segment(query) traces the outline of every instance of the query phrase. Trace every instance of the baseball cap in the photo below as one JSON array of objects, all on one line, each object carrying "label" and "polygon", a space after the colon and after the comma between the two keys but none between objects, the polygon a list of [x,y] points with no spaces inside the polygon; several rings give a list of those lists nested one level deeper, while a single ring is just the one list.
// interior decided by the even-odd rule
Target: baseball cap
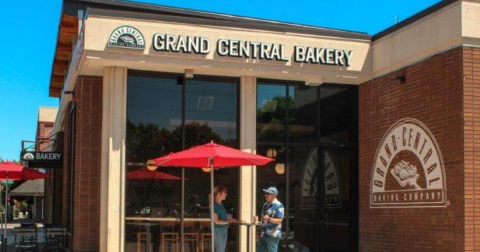
[{"label": "baseball cap", "polygon": [[262,190],[266,193],[275,194],[273,195],[278,196],[278,190],[274,187],[270,187],[266,189],[264,189]]}]

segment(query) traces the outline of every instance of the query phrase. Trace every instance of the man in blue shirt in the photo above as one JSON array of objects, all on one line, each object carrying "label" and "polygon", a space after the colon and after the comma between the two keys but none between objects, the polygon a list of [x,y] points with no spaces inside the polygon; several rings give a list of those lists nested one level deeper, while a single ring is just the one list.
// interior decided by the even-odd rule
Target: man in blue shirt
[{"label": "man in blue shirt", "polygon": [[261,215],[262,229],[260,240],[257,244],[256,252],[278,252],[278,245],[282,234],[281,230],[281,226],[284,215],[284,207],[282,203],[277,199],[278,194],[278,190],[274,187],[270,187],[267,189],[263,189],[265,196],[266,202],[263,206]]}]

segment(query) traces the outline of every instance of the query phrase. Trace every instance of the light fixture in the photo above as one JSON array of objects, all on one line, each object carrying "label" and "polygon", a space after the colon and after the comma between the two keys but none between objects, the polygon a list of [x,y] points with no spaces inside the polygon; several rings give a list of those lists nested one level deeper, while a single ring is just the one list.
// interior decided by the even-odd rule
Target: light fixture
[{"label": "light fixture", "polygon": [[147,161],[147,168],[148,170],[153,171],[157,169],[157,166],[155,164],[153,159],[151,159]]},{"label": "light fixture", "polygon": [[305,80],[305,85],[308,86],[312,86],[314,87],[319,86],[323,84],[323,78],[321,77],[310,77]]},{"label": "light fixture", "polygon": [[276,157],[278,153],[279,152],[275,149],[271,148],[272,149],[268,149],[266,155],[268,156],[266,157],[272,158],[276,158]]},{"label": "light fixture", "polygon": [[277,174],[284,174],[285,172],[285,164],[283,163],[277,163],[275,167],[275,170]]},{"label": "light fixture", "polygon": [[211,168],[207,167],[202,167],[202,169],[201,167],[202,171],[206,172],[210,172],[211,170]]},{"label": "light fixture", "polygon": [[73,96],[71,97],[75,97],[75,91],[71,90],[66,90],[62,93],[68,95],[69,95],[69,94]]}]

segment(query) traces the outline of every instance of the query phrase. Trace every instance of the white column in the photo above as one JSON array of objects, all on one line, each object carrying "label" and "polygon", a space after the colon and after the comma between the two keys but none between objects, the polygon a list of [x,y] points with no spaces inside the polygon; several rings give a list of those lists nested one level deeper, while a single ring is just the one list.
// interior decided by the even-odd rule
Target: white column
[{"label": "white column", "polygon": [[[240,86],[240,149],[247,152],[254,153],[256,152],[256,77],[250,76],[242,76]],[[240,168],[240,211],[239,218],[248,222],[252,222],[252,216],[256,215],[255,210],[256,166],[244,166]],[[246,228],[242,227],[239,236],[240,247],[238,252],[246,252]],[[249,251],[254,252],[255,246],[255,234],[253,227],[252,230],[250,240],[252,246]]]},{"label": "white column", "polygon": [[124,188],[125,178],[124,180],[126,166],[125,161],[126,118],[127,68],[119,67],[104,67],[103,86],[102,129],[101,189],[100,210],[100,251],[111,252],[124,252]]}]

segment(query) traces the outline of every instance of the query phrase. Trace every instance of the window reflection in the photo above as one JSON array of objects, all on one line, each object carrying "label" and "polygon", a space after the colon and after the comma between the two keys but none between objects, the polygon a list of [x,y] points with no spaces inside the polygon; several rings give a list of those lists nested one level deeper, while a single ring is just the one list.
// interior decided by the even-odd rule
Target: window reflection
[{"label": "window reflection", "polygon": [[291,102],[289,106],[289,117],[291,118],[289,122],[289,134],[291,142],[315,142],[317,129],[316,125],[318,116],[317,109],[318,99],[317,95],[318,93],[318,89],[314,87],[310,87],[302,85],[289,86],[289,94]]},{"label": "window reflection", "polygon": [[[144,251],[179,252],[182,239],[180,217],[184,212],[184,252],[211,251],[211,237],[209,208],[210,174],[198,168],[185,169],[185,187],[183,188],[185,203],[184,210],[181,205],[182,193],[182,168],[172,167],[149,167],[148,160],[182,150],[182,143],[187,148],[213,141],[238,148],[237,129],[238,106],[237,101],[238,80],[202,77],[188,81],[183,84],[179,82],[178,76],[152,73],[130,71],[128,79],[127,107],[126,158],[127,164],[125,196],[126,221],[125,244],[125,251]],[[229,195],[225,204],[229,213],[235,215],[238,211],[238,167],[215,171],[215,183],[228,185]],[[230,252],[236,250],[237,229],[230,231],[228,247]],[[185,120],[181,119],[183,102],[185,106]],[[185,102],[181,100],[185,91]]]},{"label": "window reflection", "polygon": [[[151,236],[150,251],[159,251],[164,246],[174,248],[173,243],[179,236],[179,228],[177,219],[179,218],[181,199],[181,169],[162,167],[151,172],[148,168],[148,160],[173,152],[181,150],[181,138],[176,137],[181,130],[181,98],[182,86],[177,84],[176,76],[145,75],[129,73],[127,93],[126,159],[127,163],[125,198],[126,221],[125,244],[126,251],[145,251],[147,242],[147,232]],[[163,219],[164,221],[153,221],[153,219]],[[168,217],[172,221],[165,221]]]},{"label": "window reflection", "polygon": [[198,80],[188,80],[186,86],[186,133],[185,137],[186,141],[186,149],[199,144],[203,144],[212,141],[234,147],[237,147],[237,93],[238,87],[237,80],[231,80],[202,79]]},{"label": "window reflection", "polygon": [[274,142],[281,142],[285,141],[285,134],[286,112],[287,107],[286,102],[286,85],[275,85],[259,83],[257,86],[257,141]]},{"label": "window reflection", "polygon": [[289,179],[289,187],[291,195],[289,199],[289,214],[296,217],[291,220],[289,227],[290,239],[289,244],[292,251],[316,251],[318,235],[317,232],[317,221],[318,210],[317,208],[318,186],[323,184],[318,182],[319,176],[319,170],[318,165],[320,160],[319,153],[319,148],[315,147],[300,146],[298,147],[292,147],[290,152]]},{"label": "window reflection", "polygon": [[345,88],[347,87],[321,87],[321,111],[320,113],[321,117],[320,121],[321,137],[320,141],[323,143],[334,144],[356,143],[357,112],[358,106],[357,107],[358,95],[357,88],[353,87]]},{"label": "window reflection", "polygon": [[[212,141],[236,148],[238,147],[237,131],[238,79],[223,79],[204,77],[186,81],[186,95],[185,144],[186,148]],[[210,173],[197,169],[185,169],[186,178],[192,178],[185,181],[186,214],[196,222],[191,221],[185,222],[185,236],[195,241],[195,233],[199,234],[199,243],[202,236],[211,232],[209,216]],[[228,196],[223,203],[228,213],[235,215],[239,206],[237,201],[238,189],[238,168],[226,168],[215,171],[215,185],[223,185],[227,187]],[[227,251],[236,251],[237,231],[234,227],[230,227],[228,232]],[[195,249],[195,243],[187,243],[186,250]],[[190,205],[196,201],[196,206]]]},{"label": "window reflection", "polygon": [[[284,219],[283,232],[279,250],[297,252],[344,251],[355,251],[355,210],[354,198],[351,193],[354,184],[353,175],[354,152],[356,143],[358,96],[357,87],[338,86],[325,84],[319,87],[308,87],[301,84],[264,81],[257,84],[257,153],[271,157],[273,152],[277,162],[257,169],[257,212],[263,203],[263,193],[260,189],[275,185],[280,191],[280,195],[286,204],[286,215]],[[283,101],[283,107],[278,108],[279,101]],[[327,150],[326,147],[338,149]]]},{"label": "window reflection", "polygon": [[[262,211],[262,207],[266,201],[263,190],[272,186],[277,188],[279,194],[276,198],[286,207],[286,168],[286,148],[281,146],[257,146],[257,154],[268,156],[277,160],[262,167],[257,167],[257,183],[256,206],[256,214],[259,215]],[[279,251],[286,251],[287,246],[286,225],[287,214],[283,220],[282,225],[282,237],[279,244]],[[257,237],[261,230],[261,226],[257,230]]]},{"label": "window reflection", "polygon": [[354,229],[353,215],[355,215],[354,200],[352,195],[353,187],[353,176],[354,158],[353,151],[332,150],[324,151],[325,183],[325,193],[323,205],[323,214],[324,222],[321,227],[322,229],[322,248],[326,251],[336,251],[345,252],[354,251],[354,234],[350,231]]}]

